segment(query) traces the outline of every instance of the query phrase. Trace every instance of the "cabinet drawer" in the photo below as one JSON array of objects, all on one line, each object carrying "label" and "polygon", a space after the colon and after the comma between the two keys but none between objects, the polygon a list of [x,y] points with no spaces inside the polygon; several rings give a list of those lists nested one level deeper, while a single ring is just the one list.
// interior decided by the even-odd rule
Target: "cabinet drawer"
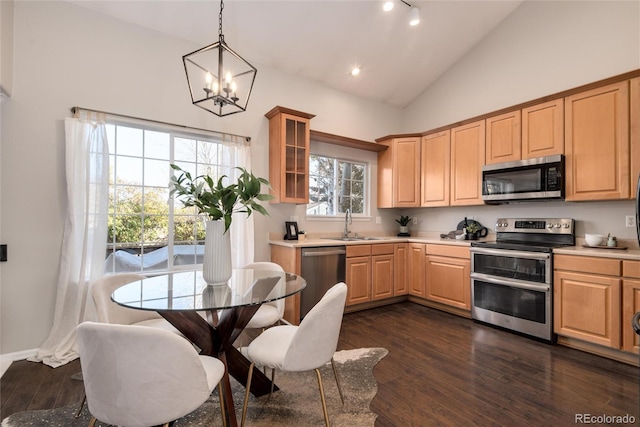
[{"label": "cabinet drawer", "polygon": [[464,258],[470,258],[470,251],[469,247],[464,246],[450,245],[430,244],[426,244],[426,251],[427,255],[437,255],[449,257]]},{"label": "cabinet drawer", "polygon": [[371,255],[371,245],[352,245],[350,246],[346,246],[346,257],[350,257],[369,256]]},{"label": "cabinet drawer", "polygon": [[640,278],[640,261],[630,261],[626,260],[624,261],[623,262],[623,276],[625,277]]},{"label": "cabinet drawer", "polygon": [[372,255],[376,255],[393,254],[394,252],[394,244],[390,243],[386,244],[375,244],[371,245],[371,253]]},{"label": "cabinet drawer", "polygon": [[554,269],[559,270],[566,270],[575,271],[583,273],[590,273],[615,276],[621,276],[621,260],[605,258],[589,257],[565,255],[554,255]]}]

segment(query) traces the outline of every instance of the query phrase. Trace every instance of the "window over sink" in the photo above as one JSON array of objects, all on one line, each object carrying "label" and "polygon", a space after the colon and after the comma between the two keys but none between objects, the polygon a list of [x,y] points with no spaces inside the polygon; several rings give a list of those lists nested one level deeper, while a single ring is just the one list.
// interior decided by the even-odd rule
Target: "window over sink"
[{"label": "window over sink", "polygon": [[306,212],[308,217],[342,217],[349,210],[353,216],[367,216],[369,203],[367,195],[368,179],[368,163],[341,159],[315,154],[311,154],[309,158],[309,201]]}]

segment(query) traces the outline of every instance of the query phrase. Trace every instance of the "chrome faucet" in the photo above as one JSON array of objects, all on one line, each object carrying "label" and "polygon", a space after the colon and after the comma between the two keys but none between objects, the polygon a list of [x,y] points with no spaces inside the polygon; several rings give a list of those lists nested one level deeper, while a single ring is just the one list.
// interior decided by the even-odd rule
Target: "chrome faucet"
[{"label": "chrome faucet", "polygon": [[350,209],[348,209],[346,210],[345,221],[345,225],[343,235],[345,238],[349,237],[350,230],[348,229],[348,225],[352,224],[352,218],[351,214]]}]

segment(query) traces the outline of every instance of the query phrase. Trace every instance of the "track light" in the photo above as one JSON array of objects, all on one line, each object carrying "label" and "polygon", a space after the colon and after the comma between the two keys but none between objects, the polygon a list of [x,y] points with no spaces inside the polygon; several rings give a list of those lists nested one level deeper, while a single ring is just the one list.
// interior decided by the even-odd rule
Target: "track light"
[{"label": "track light", "polygon": [[420,12],[418,7],[414,6],[412,6],[409,13],[409,25],[411,26],[415,26],[419,24],[420,22]]},{"label": "track light", "polygon": [[386,13],[387,12],[393,9],[394,5],[394,2],[390,0],[389,1],[385,1],[383,5],[383,9]]}]

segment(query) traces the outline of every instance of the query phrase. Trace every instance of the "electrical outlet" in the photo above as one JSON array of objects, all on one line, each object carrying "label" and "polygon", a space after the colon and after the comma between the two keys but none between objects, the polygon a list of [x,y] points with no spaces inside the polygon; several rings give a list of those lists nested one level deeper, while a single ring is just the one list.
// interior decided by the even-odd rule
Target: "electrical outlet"
[{"label": "electrical outlet", "polygon": [[633,215],[626,215],[625,223],[626,227],[636,227],[636,217]]},{"label": "electrical outlet", "polygon": [[418,221],[417,217],[413,217],[413,223],[415,226],[418,222]]},{"label": "electrical outlet", "polygon": [[375,219],[375,223],[377,224],[381,224],[381,218],[380,216],[376,216]]}]

